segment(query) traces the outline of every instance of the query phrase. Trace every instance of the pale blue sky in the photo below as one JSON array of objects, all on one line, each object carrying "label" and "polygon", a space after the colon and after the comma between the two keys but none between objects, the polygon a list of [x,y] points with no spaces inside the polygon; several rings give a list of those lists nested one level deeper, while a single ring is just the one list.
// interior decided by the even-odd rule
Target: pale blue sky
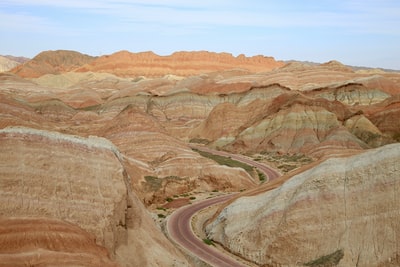
[{"label": "pale blue sky", "polygon": [[248,56],[260,54],[274,57],[278,60],[306,60],[318,62],[325,62],[333,59],[352,65],[400,69],[400,0],[335,0],[275,0],[246,0],[203,0],[199,1],[181,0],[48,0],[0,0],[0,54],[33,57],[41,51],[63,49],[74,50],[94,56],[109,54],[121,50],[128,50],[132,52],[151,51],[161,55],[167,55],[177,51],[207,50],[217,52],[229,52],[236,56],[242,53]]}]

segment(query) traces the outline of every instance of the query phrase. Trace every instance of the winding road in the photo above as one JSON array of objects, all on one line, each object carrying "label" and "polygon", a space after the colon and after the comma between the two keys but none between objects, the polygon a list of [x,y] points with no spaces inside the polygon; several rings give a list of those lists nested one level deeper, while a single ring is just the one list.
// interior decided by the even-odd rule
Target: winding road
[{"label": "winding road", "polygon": [[[171,239],[187,251],[213,266],[226,267],[240,267],[247,266],[232,257],[220,251],[214,247],[206,244],[193,233],[191,223],[193,215],[201,210],[210,206],[224,202],[235,196],[235,194],[231,194],[201,201],[191,205],[183,207],[172,213],[167,222],[167,230]],[[231,158],[240,161],[258,168],[260,171],[264,172],[268,179],[270,181],[280,176],[279,173],[265,165],[240,155],[227,153],[227,152],[213,150],[205,147],[196,146],[195,148],[207,152]]]}]

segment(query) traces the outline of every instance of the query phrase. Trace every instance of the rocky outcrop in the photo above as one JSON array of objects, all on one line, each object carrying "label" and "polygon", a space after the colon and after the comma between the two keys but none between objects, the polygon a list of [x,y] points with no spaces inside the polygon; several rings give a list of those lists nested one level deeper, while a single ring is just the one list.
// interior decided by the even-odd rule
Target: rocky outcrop
[{"label": "rocky outcrop", "polygon": [[[245,188],[250,188],[255,186],[253,179],[243,169],[238,169],[226,168],[218,165],[213,161],[202,157],[197,153],[193,151],[182,141],[169,135],[163,128],[159,121],[138,109],[128,106],[105,127],[102,131],[102,135],[113,142],[128,159],[126,163],[131,165],[136,165],[136,172],[142,174],[142,178],[132,180],[138,193],[146,204],[163,203],[167,197],[197,190],[213,190],[236,191]],[[133,162],[129,163],[130,158]],[[141,171],[137,170],[140,166]]]},{"label": "rocky outcrop", "polygon": [[307,95],[314,97],[321,97],[333,101],[339,101],[344,104],[354,106],[364,105],[365,106],[372,105],[383,101],[391,96],[391,95],[377,88],[369,88],[364,85],[360,83],[346,83],[346,84],[331,88],[321,88],[308,92]]},{"label": "rocky outcrop", "polygon": [[40,53],[32,59],[21,65],[20,65],[10,71],[21,77],[26,78],[36,78],[41,76],[45,74],[56,74],[69,71],[88,63],[94,60],[96,57],[89,56],[75,51],[61,50],[54,51],[45,51]]},{"label": "rocky outcrop", "polygon": [[400,115],[400,94],[389,98],[382,102],[376,105],[371,107],[365,111],[367,117],[379,130],[388,135],[392,137],[395,141],[400,141],[400,120],[398,119]]},{"label": "rocky outcrop", "polygon": [[323,149],[342,148],[360,149],[368,147],[365,143],[349,132],[343,125],[344,121],[357,114],[338,101],[330,101],[323,99],[311,99],[297,92],[285,93],[281,91],[278,97],[272,99],[261,95],[250,98],[252,91],[246,93],[246,97],[254,101],[244,101],[245,105],[227,103],[219,104],[212,110],[206,120],[191,132],[192,138],[203,139],[207,140],[211,146],[223,148],[234,152],[249,153],[272,151],[280,153],[299,153],[312,154],[316,149],[320,155]]},{"label": "rocky outcrop", "polygon": [[[0,169],[1,197],[2,197],[1,214],[6,218],[20,217],[57,219],[71,223],[78,226],[93,236],[97,245],[105,247],[112,258],[119,262],[123,266],[161,266],[178,261],[185,262],[182,256],[165,238],[152,222],[143,205],[132,191],[130,179],[122,164],[124,159],[116,147],[109,141],[103,138],[95,137],[84,138],[47,131],[16,127],[0,130],[0,137],[1,141],[0,156],[4,167]],[[141,249],[152,242],[162,256],[161,260],[153,257]],[[142,235],[141,239],[136,240],[134,234]],[[65,244],[67,251],[69,245]],[[124,261],[129,257],[129,262]]]},{"label": "rocky outcrop", "polygon": [[398,178],[400,154],[400,144],[392,144],[347,158],[332,158],[313,168],[293,176],[281,186],[273,190],[255,195],[250,192],[237,199],[223,209],[207,228],[208,237],[220,243],[234,253],[239,255],[260,265],[271,266],[294,266],[306,264],[310,266],[332,266],[395,266],[399,264],[400,220],[398,193],[400,182]]},{"label": "rocky outcrop", "polygon": [[374,124],[363,115],[357,115],[348,119],[345,123],[345,127],[354,135],[361,140],[367,144],[372,147],[378,147],[388,143],[392,142],[391,138],[382,133]]}]

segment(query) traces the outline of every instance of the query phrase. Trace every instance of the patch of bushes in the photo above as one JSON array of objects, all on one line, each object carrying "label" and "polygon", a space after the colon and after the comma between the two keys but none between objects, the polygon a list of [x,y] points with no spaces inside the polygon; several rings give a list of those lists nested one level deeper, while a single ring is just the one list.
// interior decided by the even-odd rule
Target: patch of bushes
[{"label": "patch of bushes", "polygon": [[165,218],[167,217],[163,214],[158,214],[158,218]]},{"label": "patch of bushes", "polygon": [[203,144],[206,145],[210,143],[210,141],[209,140],[201,138],[193,138],[188,141],[191,143]]},{"label": "patch of bushes", "polygon": [[210,239],[206,238],[205,239],[204,237],[203,242],[208,245],[211,245],[215,246],[214,242]]},{"label": "patch of bushes", "polygon": [[159,178],[155,176],[145,176],[146,183],[152,191],[156,191],[160,189],[162,185],[162,179]]},{"label": "patch of bushes", "polygon": [[231,158],[218,155],[214,155],[214,154],[195,149],[192,149],[197,152],[202,156],[213,160],[219,164],[231,167],[239,167],[243,169],[251,175],[253,174],[253,167],[249,165],[239,161],[235,160]]},{"label": "patch of bushes", "polygon": [[296,165],[286,164],[282,164],[277,167],[284,172],[288,172],[298,167]]},{"label": "patch of bushes", "polygon": [[257,172],[260,182],[265,182],[266,181],[266,177],[265,174],[257,169]]},{"label": "patch of bushes", "polygon": [[173,198],[169,197],[167,197],[166,200],[168,202],[172,202],[173,200]]},{"label": "patch of bushes", "polygon": [[335,266],[338,264],[343,257],[344,255],[344,253],[342,249],[340,249],[330,254],[322,256],[319,258],[315,260],[305,263],[304,262],[304,266],[318,267],[322,267]]}]

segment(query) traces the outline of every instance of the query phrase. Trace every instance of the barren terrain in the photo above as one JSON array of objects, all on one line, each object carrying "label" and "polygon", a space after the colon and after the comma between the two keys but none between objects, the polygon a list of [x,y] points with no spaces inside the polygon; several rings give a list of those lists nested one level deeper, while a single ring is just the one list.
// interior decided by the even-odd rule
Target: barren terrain
[{"label": "barren terrain", "polygon": [[[135,53],[124,51],[96,58],[74,51],[45,51],[8,71],[0,73],[0,182],[1,214],[0,261],[25,266],[29,263],[47,266],[63,264],[67,266],[86,265],[94,259],[105,266],[195,266],[200,263],[188,252],[181,249],[164,234],[165,220],[177,207],[220,194],[241,192],[233,201],[220,207],[205,227],[207,237],[231,252],[259,266],[277,266],[313,263],[318,258],[331,255],[327,264],[346,266],[395,266],[399,264],[400,203],[396,198],[398,185],[400,126],[400,73],[377,70],[355,70],[336,61],[315,65],[293,62],[287,64],[271,57],[260,56],[250,57],[204,51],[175,53],[169,56],[159,56],[151,52]],[[258,169],[235,159],[235,154],[275,168],[283,176],[273,181]],[[222,151],[219,155],[207,153],[207,148]],[[18,226],[15,230],[6,226],[11,220]],[[76,242],[81,244],[82,255],[76,252]]]}]

